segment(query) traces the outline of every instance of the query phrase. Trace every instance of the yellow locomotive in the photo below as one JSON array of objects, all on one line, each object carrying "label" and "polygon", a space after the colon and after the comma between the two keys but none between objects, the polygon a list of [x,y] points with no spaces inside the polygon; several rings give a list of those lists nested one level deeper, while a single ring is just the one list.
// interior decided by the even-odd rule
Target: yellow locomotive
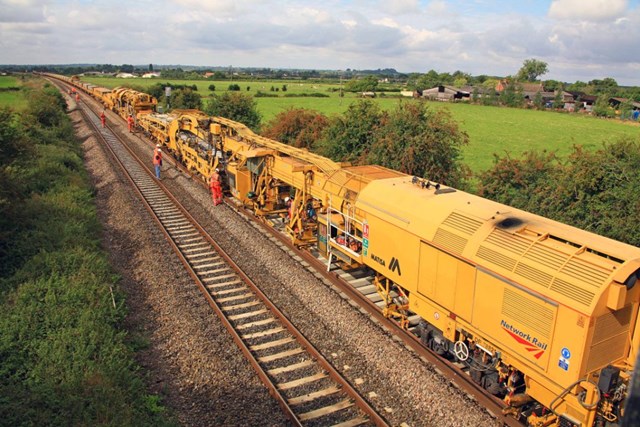
[{"label": "yellow locomotive", "polygon": [[[366,266],[375,271],[377,288],[386,303],[385,314],[407,327],[409,313],[420,315],[420,339],[436,353],[467,365],[470,376],[487,390],[506,401],[506,411],[534,426],[589,426],[618,424],[624,412],[624,404],[640,342],[639,304],[640,300],[640,248],[616,241],[442,185],[377,166],[350,166],[257,135],[240,123],[192,110],[177,110],[165,115],[151,112],[153,101],[137,96],[122,96],[114,103],[114,93],[94,88],[83,88],[121,115],[136,110],[138,125],[205,181],[215,167],[222,169],[231,194],[259,215],[282,217],[294,245],[316,245],[329,264],[335,259],[349,266]],[[143,108],[131,106],[139,101]]]}]

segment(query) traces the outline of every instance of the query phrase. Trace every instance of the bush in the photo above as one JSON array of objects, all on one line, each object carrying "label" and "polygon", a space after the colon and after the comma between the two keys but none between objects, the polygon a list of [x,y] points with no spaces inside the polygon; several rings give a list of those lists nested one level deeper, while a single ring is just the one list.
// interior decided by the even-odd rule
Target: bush
[{"label": "bush", "polygon": [[329,97],[329,95],[321,93],[288,93],[283,96],[288,97],[311,97],[324,98]]},{"label": "bush", "polygon": [[[0,171],[10,184],[11,191],[20,196],[0,199],[2,210],[0,221],[0,334],[0,416],[4,425],[167,425],[156,401],[151,406],[131,351],[125,343],[126,332],[121,328],[125,313],[123,300],[117,289],[117,281],[100,246],[100,229],[88,180],[71,125],[55,95],[46,89],[30,96],[29,106],[21,117],[0,110],[0,138],[15,137],[10,156],[0,159]],[[27,137],[31,150],[21,148]]]}]

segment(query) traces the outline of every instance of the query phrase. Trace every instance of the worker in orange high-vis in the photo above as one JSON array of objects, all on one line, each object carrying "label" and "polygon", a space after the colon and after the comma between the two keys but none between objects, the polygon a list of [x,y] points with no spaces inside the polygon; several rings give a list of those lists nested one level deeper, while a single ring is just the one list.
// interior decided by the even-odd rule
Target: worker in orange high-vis
[{"label": "worker in orange high-vis", "polygon": [[106,116],[104,111],[102,111],[100,117],[102,128],[105,128],[106,126]]},{"label": "worker in orange high-vis", "polygon": [[222,201],[222,189],[220,179],[219,170],[217,167],[212,174],[209,181],[209,185],[211,192],[212,198],[214,205],[219,205]]},{"label": "worker in orange high-vis", "polygon": [[76,102],[80,101],[80,97],[79,93],[76,93],[75,98]]},{"label": "worker in orange high-vis", "polygon": [[127,119],[128,129],[131,134],[133,132],[134,124],[134,119],[131,113],[130,113]]},{"label": "worker in orange high-vis", "polygon": [[162,152],[160,148],[157,148],[154,152],[153,160],[153,164],[155,169],[155,174],[157,179],[160,179],[160,175],[162,163]]}]

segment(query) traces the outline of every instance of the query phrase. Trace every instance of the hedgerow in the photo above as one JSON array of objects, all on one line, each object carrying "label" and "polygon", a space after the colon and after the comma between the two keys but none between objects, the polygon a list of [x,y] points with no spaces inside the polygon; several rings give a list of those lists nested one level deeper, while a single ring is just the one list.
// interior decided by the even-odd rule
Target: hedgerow
[{"label": "hedgerow", "polygon": [[28,107],[21,115],[5,109],[0,112],[0,178],[3,183],[0,190],[0,425],[119,425],[170,425],[156,396],[148,395],[122,326],[125,314],[123,295],[118,290],[118,280],[100,247],[100,226],[87,173],[84,169],[79,144],[58,93],[49,87],[30,93]]}]

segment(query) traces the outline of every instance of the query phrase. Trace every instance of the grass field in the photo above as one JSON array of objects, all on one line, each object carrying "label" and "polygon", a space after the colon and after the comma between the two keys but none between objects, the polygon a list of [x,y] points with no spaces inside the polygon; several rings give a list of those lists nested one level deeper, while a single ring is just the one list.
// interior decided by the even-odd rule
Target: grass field
[{"label": "grass field", "polygon": [[26,101],[21,91],[16,91],[12,90],[6,91],[1,89],[7,89],[21,86],[19,80],[13,76],[0,76],[0,103],[0,107],[10,107],[19,110],[26,106]]},{"label": "grass field", "polygon": [[[470,144],[463,149],[464,162],[475,172],[486,170],[492,166],[495,153],[501,156],[507,154],[516,157],[525,151],[536,150],[556,151],[560,156],[568,155],[574,145],[581,145],[588,149],[597,149],[606,141],[625,135],[638,136],[640,129],[637,123],[633,124],[595,118],[578,114],[566,114],[553,112],[472,105],[462,103],[450,104],[430,101],[429,108],[448,108],[461,127],[470,136]],[[205,98],[215,93],[223,93],[233,82],[241,87],[241,92],[254,95],[259,91],[279,96],[255,98],[263,123],[267,122],[280,112],[292,107],[314,109],[326,115],[340,114],[346,110],[351,103],[357,101],[357,95],[346,92],[344,98],[339,98],[339,83],[266,81],[177,81],[176,84],[196,85],[200,94]],[[167,80],[159,79],[137,79],[127,80],[111,78],[92,77],[82,79],[109,88],[127,84],[145,87]],[[399,102],[423,102],[407,98],[400,100],[395,97],[398,93],[389,93],[392,97],[378,97],[374,99],[385,110],[395,108]],[[327,94],[329,98],[305,97],[284,97],[285,94],[318,93]],[[208,88],[212,83],[216,86],[215,92],[211,92]],[[282,92],[282,84],[287,84],[287,92]],[[272,86],[280,90],[274,93],[270,90]]]}]

